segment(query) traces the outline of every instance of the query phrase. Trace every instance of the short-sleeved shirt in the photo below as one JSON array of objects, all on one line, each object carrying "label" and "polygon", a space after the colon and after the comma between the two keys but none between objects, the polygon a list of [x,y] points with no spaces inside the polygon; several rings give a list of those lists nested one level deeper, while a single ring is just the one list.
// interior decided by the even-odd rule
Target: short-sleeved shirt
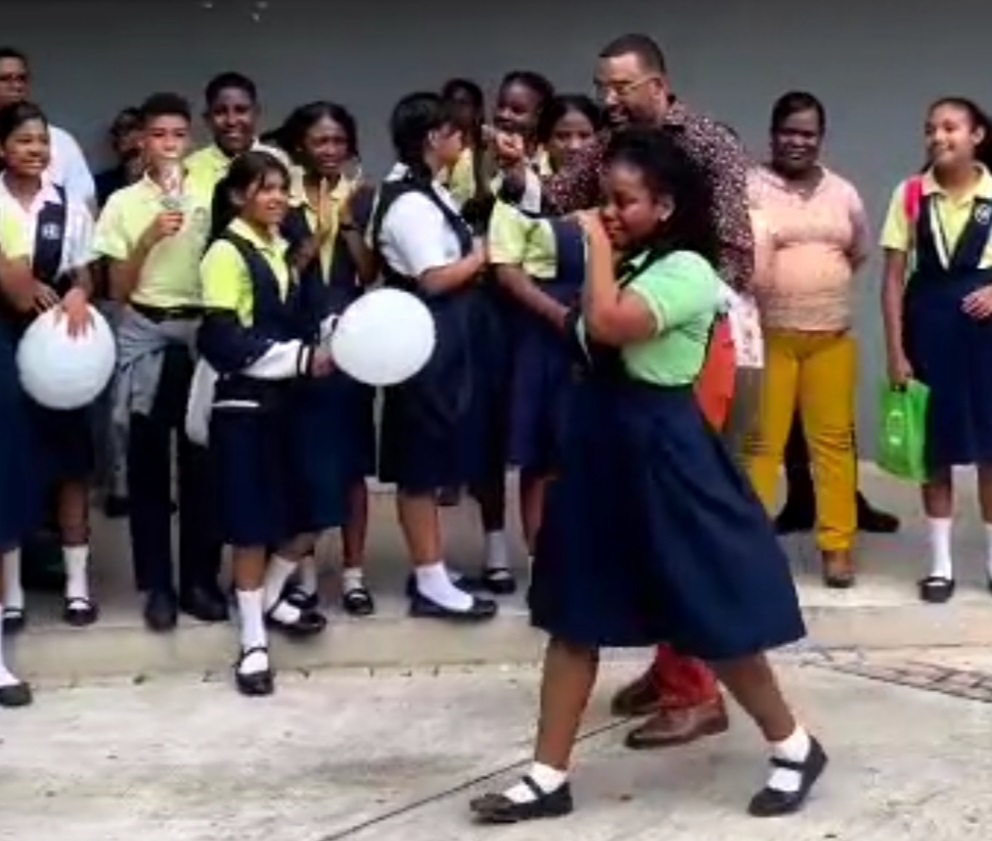
[{"label": "short-sleeved shirt", "polygon": [[[986,167],[979,165],[980,174],[972,189],[963,195],[952,197],[942,188],[930,169],[921,176],[921,191],[923,196],[933,196],[933,213],[930,220],[936,239],[946,243],[949,254],[953,252],[971,216],[975,198],[992,199],[992,175]],[[883,248],[904,253],[910,257],[910,264],[915,263],[915,222],[907,217],[906,196],[907,185],[911,179],[907,179],[897,186],[890,201],[880,240]],[[992,268],[992,237],[986,245],[979,268]]]},{"label": "short-sleeved shirt", "polygon": [[[460,241],[445,215],[431,199],[419,192],[409,192],[398,197],[386,212],[381,224],[377,246],[385,261],[393,271],[405,277],[418,278],[429,270],[443,267],[459,261],[463,255]],[[439,199],[457,214],[458,208],[450,193],[442,184],[436,182],[431,186]],[[405,176],[406,168],[398,164],[387,177],[387,181],[399,180]]]},{"label": "short-sleeved shirt", "polygon": [[[30,207],[26,208],[11,195],[3,178],[0,178],[0,249],[8,259],[22,259],[33,260],[37,238],[38,217],[45,204],[62,204],[60,193],[51,182],[45,181],[33,200]],[[63,236],[61,261],[58,274],[63,275],[87,265],[93,260],[93,246],[94,223],[86,203],[67,193],[66,221]]]},{"label": "short-sleeved shirt", "polygon": [[[183,225],[179,232],[158,242],[149,252],[140,270],[139,280],[130,298],[135,304],[159,308],[174,308],[200,305],[199,266],[209,233],[213,185],[205,183],[187,173],[182,186],[181,206],[185,216]],[[150,178],[146,176],[137,182],[118,191],[111,195],[97,222],[93,249],[98,255],[123,262],[132,254],[143,234],[163,210],[167,194]]]},{"label": "short-sleeved shirt", "polygon": [[[236,313],[241,324],[245,326],[252,326],[254,314],[254,288],[249,268],[241,254],[231,242],[220,239],[210,245],[200,264],[200,274],[203,305],[207,310],[222,310]],[[268,240],[262,237],[244,221],[237,219],[227,228],[231,233],[248,241],[257,249],[272,270],[279,284],[281,295],[284,301],[293,279],[286,257],[289,246],[288,242],[278,235]]]},{"label": "short-sleeved shirt", "polygon": [[[661,328],[654,337],[620,348],[626,370],[632,378],[655,385],[666,386],[690,385],[696,380],[704,364],[712,323],[721,304],[721,285],[719,276],[713,266],[698,253],[686,251],[676,251],[659,260],[639,274],[625,289],[639,296],[652,313]],[[631,261],[634,267],[641,266],[648,255],[643,254]]]},{"label": "short-sleeved shirt", "polygon": [[520,266],[527,275],[538,280],[553,279],[557,273],[557,244],[552,225],[548,219],[529,215],[502,201],[498,201],[494,207],[488,230],[489,259],[492,264]]},{"label": "short-sleeved shirt", "polygon": [[51,149],[51,160],[45,175],[50,182],[64,187],[71,198],[89,207],[96,207],[96,189],[94,179],[81,148],[73,136],[60,127],[50,125],[49,130]]},{"label": "short-sleeved shirt", "polygon": [[[211,144],[190,154],[186,159],[184,164],[188,173],[202,183],[209,186],[211,190],[226,176],[230,168],[232,158],[215,144]],[[252,151],[262,151],[270,154],[282,162],[290,170],[291,165],[286,153],[276,147],[264,144],[256,140],[252,147]]]},{"label": "short-sleeved shirt", "polygon": [[[341,177],[335,186],[328,193],[328,225],[331,230],[321,246],[320,259],[323,276],[327,277],[333,261],[340,221],[341,208],[348,199],[355,187],[355,181]],[[308,199],[303,184],[302,178],[295,179],[291,198],[292,204],[298,207],[303,207],[310,230],[315,232],[318,222],[318,209],[314,207]]]}]

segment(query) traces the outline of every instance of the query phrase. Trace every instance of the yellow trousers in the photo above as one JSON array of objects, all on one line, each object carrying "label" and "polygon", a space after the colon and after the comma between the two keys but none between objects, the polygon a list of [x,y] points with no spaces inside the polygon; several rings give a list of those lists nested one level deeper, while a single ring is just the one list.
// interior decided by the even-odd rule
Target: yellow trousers
[{"label": "yellow trousers", "polygon": [[857,355],[855,341],[849,333],[817,333],[770,329],[765,332],[765,373],[757,426],[748,445],[748,472],[753,486],[769,513],[775,504],[778,476],[795,411],[798,407],[808,447],[817,502],[817,544],[822,551],[846,551],[852,549],[857,527],[856,504],[856,454],[854,444],[855,400]]}]

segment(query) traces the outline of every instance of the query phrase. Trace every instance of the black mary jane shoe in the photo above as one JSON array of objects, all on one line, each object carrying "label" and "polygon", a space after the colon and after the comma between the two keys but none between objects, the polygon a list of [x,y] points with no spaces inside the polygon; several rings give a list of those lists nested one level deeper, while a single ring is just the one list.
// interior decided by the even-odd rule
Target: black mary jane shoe
[{"label": "black mary jane shoe", "polygon": [[479,586],[493,595],[502,596],[507,596],[515,594],[517,590],[517,582],[512,570],[505,568],[486,568],[479,579]]},{"label": "black mary jane shoe", "polygon": [[298,584],[289,584],[283,592],[282,598],[286,602],[302,611],[316,611],[319,606],[319,595],[315,592],[312,593],[306,590]]},{"label": "black mary jane shoe", "polygon": [[268,653],[267,647],[257,646],[242,651],[235,668],[235,680],[238,691],[248,697],[261,697],[272,695],[274,691],[274,671],[270,668],[259,672],[245,673],[240,672],[241,666],[248,657],[256,653],[264,653],[267,657]]},{"label": "black mary jane shoe", "polygon": [[464,611],[454,610],[441,605],[417,591],[411,598],[410,605],[410,616],[417,618],[427,618],[440,619],[458,623],[474,623],[487,621],[492,619],[498,614],[498,606],[496,602],[490,599],[473,596],[470,607]]},{"label": "black mary jane shoe", "polygon": [[756,794],[752,799],[748,807],[748,812],[751,816],[762,818],[785,816],[797,812],[805,803],[813,787],[827,766],[829,759],[822,746],[816,739],[811,737],[809,754],[804,762],[793,762],[778,758],[771,758],[772,767],[793,771],[799,774],[801,778],[798,790],[794,792],[785,792],[767,787]]},{"label": "black mary jane shoe", "polygon": [[3,630],[5,634],[14,635],[23,631],[27,623],[27,614],[23,608],[13,607],[4,607],[2,614],[2,620]]},{"label": "black mary jane shoe", "polygon": [[349,615],[357,617],[367,617],[373,615],[376,609],[374,598],[369,590],[363,585],[358,585],[342,593],[342,607]]},{"label": "black mary jane shoe", "polygon": [[268,627],[280,631],[292,639],[302,639],[318,635],[326,629],[327,623],[326,617],[318,611],[300,610],[298,618],[293,622],[285,622],[275,617],[274,613],[280,605],[288,602],[278,601],[266,615],[265,619]]},{"label": "black mary jane shoe", "polygon": [[928,576],[918,583],[920,597],[922,601],[932,604],[945,604],[953,597],[956,587],[956,581],[939,576]]},{"label": "black mary jane shoe", "polygon": [[79,628],[89,626],[95,623],[99,617],[99,608],[91,599],[83,597],[67,597],[64,601],[62,616],[64,622],[71,626]]},{"label": "black mary jane shoe", "polygon": [[525,803],[517,803],[503,794],[486,794],[471,801],[470,809],[478,823],[494,825],[508,825],[532,820],[562,817],[571,813],[575,809],[569,783],[566,782],[552,792],[544,792],[531,777],[526,776],[521,780],[533,793],[536,799]]},{"label": "black mary jane shoe", "polygon": [[[473,581],[459,572],[449,569],[448,572],[449,578],[454,586],[467,592],[472,592]],[[405,592],[407,597],[412,599],[418,593],[416,573],[410,573],[407,577],[405,587]]]},{"label": "black mary jane shoe", "polygon": [[21,682],[7,686],[0,687],[0,708],[16,708],[29,706],[33,701],[33,696],[30,687],[27,683]]}]

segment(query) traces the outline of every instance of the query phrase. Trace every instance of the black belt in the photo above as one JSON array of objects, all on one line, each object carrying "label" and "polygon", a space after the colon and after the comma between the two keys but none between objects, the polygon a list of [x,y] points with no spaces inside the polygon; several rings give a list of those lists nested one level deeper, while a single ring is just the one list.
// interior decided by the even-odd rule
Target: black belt
[{"label": "black belt", "polygon": [[203,308],[195,306],[165,307],[157,307],[132,303],[131,308],[140,315],[153,322],[158,323],[170,321],[195,320],[201,318],[204,312]]}]

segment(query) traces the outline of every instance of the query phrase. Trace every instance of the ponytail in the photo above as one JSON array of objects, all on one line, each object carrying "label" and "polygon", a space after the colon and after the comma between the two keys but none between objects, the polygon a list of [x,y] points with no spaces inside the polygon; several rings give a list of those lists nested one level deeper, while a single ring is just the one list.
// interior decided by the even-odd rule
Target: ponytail
[{"label": "ponytail", "polygon": [[233,199],[229,174],[216,185],[212,198],[211,209],[211,222],[208,240],[208,247],[218,240],[237,216],[237,209]]}]

